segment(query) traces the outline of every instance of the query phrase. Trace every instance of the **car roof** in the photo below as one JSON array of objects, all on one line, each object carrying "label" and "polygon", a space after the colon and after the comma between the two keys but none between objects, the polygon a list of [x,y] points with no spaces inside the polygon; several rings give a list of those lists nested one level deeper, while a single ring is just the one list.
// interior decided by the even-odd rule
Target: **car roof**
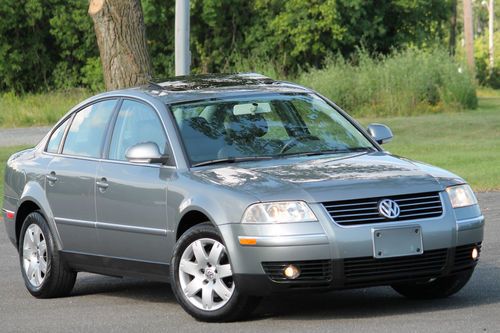
[{"label": "car roof", "polygon": [[254,94],[271,93],[303,93],[312,92],[309,89],[293,83],[282,81],[278,81],[257,73],[239,73],[235,74],[210,74],[202,75],[180,76],[168,79],[160,83],[152,82],[146,85],[140,87],[134,88],[154,97],[159,97],[164,103],[169,104],[188,102],[211,99],[228,98],[244,95],[246,96]]}]

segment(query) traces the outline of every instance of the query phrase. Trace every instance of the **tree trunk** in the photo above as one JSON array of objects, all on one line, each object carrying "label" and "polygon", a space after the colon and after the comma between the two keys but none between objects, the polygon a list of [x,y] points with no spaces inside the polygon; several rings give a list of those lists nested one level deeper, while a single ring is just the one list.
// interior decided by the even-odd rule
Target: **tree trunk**
[{"label": "tree trunk", "polygon": [[457,0],[452,0],[451,3],[451,11],[452,13],[450,19],[450,26],[449,47],[449,52],[450,56],[454,56],[455,55],[456,45],[456,37],[457,15]]},{"label": "tree trunk", "polygon": [[144,19],[140,0],[90,0],[89,13],[93,20],[102,64],[105,84],[107,90],[120,89],[144,84],[151,79],[151,65],[146,43]]},{"label": "tree trunk", "polygon": [[488,47],[489,55],[489,76],[491,77],[493,74],[495,64],[494,63],[494,15],[495,17],[494,8],[494,0],[489,0],[488,6],[489,20],[489,49]]},{"label": "tree trunk", "polygon": [[467,63],[469,70],[474,78],[475,76],[475,67],[474,54],[473,27],[472,4],[471,0],[463,0],[464,20],[464,27],[465,47]]}]

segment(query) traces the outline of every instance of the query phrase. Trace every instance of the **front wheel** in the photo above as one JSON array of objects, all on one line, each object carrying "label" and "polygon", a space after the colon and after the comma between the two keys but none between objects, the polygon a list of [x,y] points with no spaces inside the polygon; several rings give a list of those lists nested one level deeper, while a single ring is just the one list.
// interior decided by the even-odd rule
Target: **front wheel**
[{"label": "front wheel", "polygon": [[202,321],[234,321],[251,312],[257,304],[259,299],[242,294],[239,290],[238,285],[234,282],[232,270],[227,251],[222,239],[214,226],[209,223],[203,223],[193,227],[183,234],[177,243],[171,263],[171,281],[174,294],[185,311],[195,318]]},{"label": "front wheel", "polygon": [[408,298],[415,299],[427,299],[444,298],[453,295],[462,289],[467,283],[472,276],[473,270],[470,271],[454,275],[437,278],[427,282],[421,283],[416,282],[396,284],[391,287],[400,294]]}]

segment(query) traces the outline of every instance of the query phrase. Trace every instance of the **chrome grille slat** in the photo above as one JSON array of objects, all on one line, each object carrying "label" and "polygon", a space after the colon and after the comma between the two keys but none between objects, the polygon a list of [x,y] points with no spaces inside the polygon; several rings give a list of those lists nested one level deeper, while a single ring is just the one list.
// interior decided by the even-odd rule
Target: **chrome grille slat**
[{"label": "chrome grille slat", "polygon": [[349,212],[358,211],[369,210],[373,210],[374,207],[368,207],[366,208],[362,208],[348,209],[336,210],[334,211],[339,213],[342,212]]},{"label": "chrome grille slat", "polygon": [[418,200],[422,200],[430,198],[435,198],[440,196],[437,194],[435,195],[424,196],[418,197],[408,198],[396,199],[392,199],[395,200],[396,202],[403,201]]},{"label": "chrome grille slat", "polygon": [[[403,195],[390,196],[377,198],[372,198],[348,200],[322,203],[323,205],[335,222],[341,225],[352,225],[378,223],[401,221],[405,220],[424,219],[441,216],[443,212],[442,204],[439,192],[434,192],[430,193],[422,193]],[[378,207],[378,202],[384,199],[390,199],[395,201],[399,206],[401,211],[399,217],[395,219],[387,219],[379,214]]]},{"label": "chrome grille slat", "polygon": [[438,203],[440,204],[441,202],[440,200],[436,200],[434,201],[419,202],[415,203],[405,204],[398,203],[399,206],[402,207],[412,206],[423,205]]},{"label": "chrome grille slat", "polygon": [[356,214],[352,214],[336,215],[337,218],[339,218],[354,216],[358,216],[362,215],[364,216],[375,215],[379,215],[378,211],[377,213],[370,213]]},{"label": "chrome grille slat", "polygon": [[417,208],[412,208],[403,210],[406,212],[411,211],[419,211],[431,209],[441,208],[441,205],[437,205],[432,206],[429,206]]},{"label": "chrome grille slat", "polygon": [[[328,208],[340,206],[342,207],[347,206],[351,206],[360,205],[359,203],[345,204],[330,204],[324,203],[325,207],[329,207]],[[361,204],[363,205],[375,205],[379,202],[378,201],[374,201],[372,202],[367,202]]]}]

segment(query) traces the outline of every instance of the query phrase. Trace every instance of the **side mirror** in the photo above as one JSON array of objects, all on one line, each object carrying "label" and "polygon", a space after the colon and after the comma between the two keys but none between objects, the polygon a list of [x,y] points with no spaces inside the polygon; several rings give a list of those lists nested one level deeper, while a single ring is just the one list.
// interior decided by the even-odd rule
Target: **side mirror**
[{"label": "side mirror", "polygon": [[371,136],[377,143],[382,144],[390,142],[392,140],[393,136],[391,129],[387,126],[382,124],[373,123],[368,126],[367,130],[368,132]]},{"label": "side mirror", "polygon": [[164,164],[168,161],[169,155],[162,155],[157,144],[153,142],[146,142],[137,144],[129,148],[126,153],[126,157],[128,161],[134,163],[152,164],[159,163]]}]

